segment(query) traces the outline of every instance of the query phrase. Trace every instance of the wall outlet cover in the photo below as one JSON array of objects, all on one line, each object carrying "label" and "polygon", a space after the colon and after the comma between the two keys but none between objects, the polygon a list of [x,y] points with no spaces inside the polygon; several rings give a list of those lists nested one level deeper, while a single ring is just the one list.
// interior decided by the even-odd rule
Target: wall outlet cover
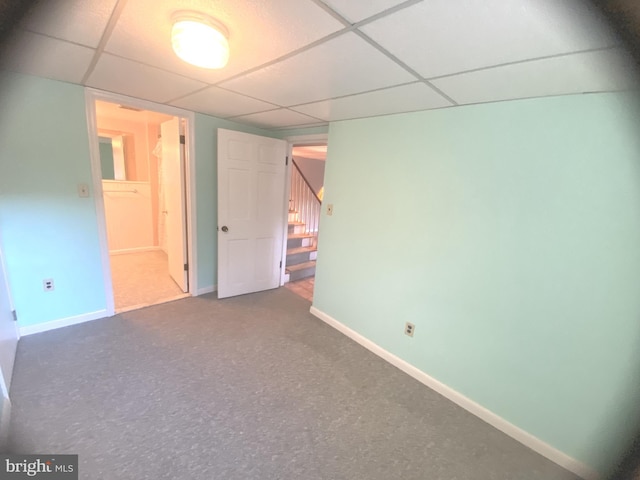
[{"label": "wall outlet cover", "polygon": [[412,337],[413,337],[415,330],[415,325],[409,322],[406,322],[405,324],[405,328],[404,333],[409,336]]}]

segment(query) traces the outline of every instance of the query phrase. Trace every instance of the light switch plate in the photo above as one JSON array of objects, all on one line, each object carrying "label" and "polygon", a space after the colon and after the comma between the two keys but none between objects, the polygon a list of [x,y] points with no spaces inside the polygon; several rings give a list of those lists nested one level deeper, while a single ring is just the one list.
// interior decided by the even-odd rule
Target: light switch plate
[{"label": "light switch plate", "polygon": [[78,193],[79,197],[89,197],[89,188],[87,184],[83,183],[79,184],[78,185]]}]

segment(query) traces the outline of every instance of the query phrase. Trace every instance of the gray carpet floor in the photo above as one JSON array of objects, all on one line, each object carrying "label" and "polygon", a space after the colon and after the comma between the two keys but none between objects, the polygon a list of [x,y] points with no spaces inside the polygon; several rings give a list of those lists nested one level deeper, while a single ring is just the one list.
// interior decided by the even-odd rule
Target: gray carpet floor
[{"label": "gray carpet floor", "polygon": [[190,298],[129,312],[110,318],[25,337],[20,341],[12,389],[13,409],[9,449],[15,453],[79,453],[80,479],[169,479],[212,480],[289,479],[294,480],[485,479],[572,479],[577,478],[461,409],[308,314],[309,302],[284,288],[219,301],[212,295]]}]

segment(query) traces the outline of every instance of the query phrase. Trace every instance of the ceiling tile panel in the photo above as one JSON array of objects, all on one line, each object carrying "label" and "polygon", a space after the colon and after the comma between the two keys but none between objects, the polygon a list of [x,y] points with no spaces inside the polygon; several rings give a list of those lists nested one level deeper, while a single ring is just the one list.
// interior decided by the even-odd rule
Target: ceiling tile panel
[{"label": "ceiling tile panel", "polygon": [[21,73],[33,75],[74,83],[80,83],[93,57],[95,50],[85,47],[30,32],[20,31],[10,40],[2,64],[3,68]]},{"label": "ceiling tile panel", "polygon": [[[304,46],[342,28],[340,23],[310,0],[232,0],[129,0],[106,46],[106,51],[209,83],[213,83],[241,72],[263,64]],[[221,21],[229,30],[230,57],[228,65],[221,70],[210,70],[193,67],[178,59],[171,47],[171,17],[174,12],[187,9],[207,14]]]},{"label": "ceiling tile panel", "polygon": [[633,61],[623,50],[614,50],[598,51],[540,60],[472,72],[434,80],[432,82],[459,103],[475,103],[533,97],[591,92],[624,90],[638,87],[638,78]]},{"label": "ceiling tile panel", "polygon": [[253,124],[261,127],[268,128],[295,127],[304,125],[318,124],[318,119],[313,118],[303,114],[286,109],[279,109],[271,111],[236,117],[232,120],[240,122]]},{"label": "ceiling tile panel", "polygon": [[588,8],[589,2],[582,0],[482,0],[429,0],[404,9],[362,27],[362,31],[410,66],[426,78],[538,57],[572,52],[615,45],[617,41],[613,35]]},{"label": "ceiling tile panel", "polygon": [[33,8],[30,14],[26,16],[22,26],[26,29],[72,42],[78,43],[92,47],[97,47],[117,0],[47,0],[45,1],[35,2],[37,8]]},{"label": "ceiling tile panel", "polygon": [[269,110],[273,110],[276,106],[272,104],[264,102],[213,86],[206,89],[173,102],[171,104],[179,107],[220,117],[226,117],[242,115]]},{"label": "ceiling tile panel", "polygon": [[322,101],[292,108],[297,111],[330,121],[356,118],[403,112],[423,110],[451,106],[450,102],[423,83],[415,83],[337,99]]},{"label": "ceiling tile panel", "polygon": [[204,87],[204,83],[161,70],[107,54],[102,54],[94,70],[88,80],[87,85],[104,90],[162,103],[178,96],[184,95]]},{"label": "ceiling tile panel", "polygon": [[221,86],[257,98],[284,106],[306,103],[409,82],[416,78],[354,33],[347,33],[290,58],[244,76],[222,83]]},{"label": "ceiling tile panel", "polygon": [[393,7],[401,3],[406,0],[370,0],[366,1],[342,0],[323,0],[328,6],[352,23],[356,23],[378,13]]}]

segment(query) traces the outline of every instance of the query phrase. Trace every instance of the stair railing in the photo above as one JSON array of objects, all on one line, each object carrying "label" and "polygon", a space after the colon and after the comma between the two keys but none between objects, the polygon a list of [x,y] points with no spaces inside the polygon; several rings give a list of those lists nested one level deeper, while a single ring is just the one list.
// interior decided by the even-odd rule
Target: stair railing
[{"label": "stair railing", "polygon": [[289,211],[297,211],[298,221],[304,223],[304,233],[308,235],[313,235],[317,237],[319,220],[321,211],[321,201],[317,195],[293,158],[292,161],[293,166],[291,176],[291,190],[289,204]]}]

